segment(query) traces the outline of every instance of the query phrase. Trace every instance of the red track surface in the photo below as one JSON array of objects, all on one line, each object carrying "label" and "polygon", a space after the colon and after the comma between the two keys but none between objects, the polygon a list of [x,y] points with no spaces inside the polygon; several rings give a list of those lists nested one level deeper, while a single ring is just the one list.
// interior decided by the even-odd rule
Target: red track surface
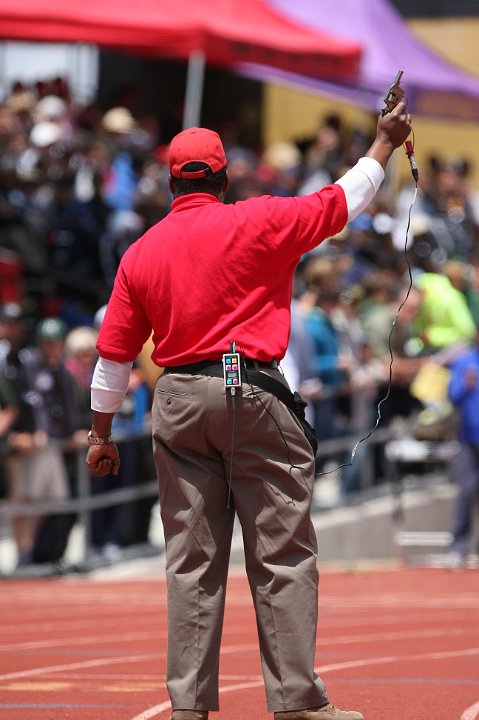
[{"label": "red track surface", "polygon": [[[165,685],[165,585],[162,577],[109,581],[75,578],[22,581],[8,580],[0,583],[0,716],[1,720],[166,720],[170,712]],[[436,569],[404,568],[353,573],[324,571],[321,577],[317,669],[325,681],[332,701],[340,707],[360,709],[368,720],[479,720],[479,571],[450,572]],[[254,620],[246,580],[241,572],[230,576],[221,666],[221,711],[211,717],[220,720],[265,720],[272,717],[266,710]]]}]

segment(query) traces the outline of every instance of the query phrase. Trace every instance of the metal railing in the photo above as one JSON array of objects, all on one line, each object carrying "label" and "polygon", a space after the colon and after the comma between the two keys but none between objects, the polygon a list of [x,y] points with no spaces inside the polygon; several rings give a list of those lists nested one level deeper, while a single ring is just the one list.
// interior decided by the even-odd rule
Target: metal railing
[{"label": "metal railing", "polygon": [[[85,462],[87,448],[81,447],[76,450],[76,468],[77,496],[56,501],[14,502],[6,500],[0,501],[0,525],[10,521],[16,516],[38,516],[58,514],[74,514],[83,539],[82,557],[81,562],[87,570],[87,556],[91,546],[92,526],[92,514],[95,510],[130,503],[141,499],[157,497],[158,490],[156,478],[119,489],[114,489],[99,493],[92,493],[92,484],[96,481],[91,475]],[[398,439],[397,429],[389,428],[378,428],[366,441],[358,443],[364,448],[360,460],[360,492],[370,490],[375,484],[373,451],[375,446],[383,446],[384,455],[391,471],[392,505],[392,518],[400,519],[401,476],[396,464],[402,460],[395,452],[395,443]],[[352,451],[361,438],[353,435],[320,442],[318,448],[317,456],[324,460],[332,458],[339,463],[350,464]],[[149,429],[133,437],[115,438],[118,445],[127,440],[144,439],[150,435]],[[436,460],[440,463],[450,458],[450,453],[439,452]],[[428,457],[434,458],[430,451]],[[318,479],[322,476],[319,472]]]}]

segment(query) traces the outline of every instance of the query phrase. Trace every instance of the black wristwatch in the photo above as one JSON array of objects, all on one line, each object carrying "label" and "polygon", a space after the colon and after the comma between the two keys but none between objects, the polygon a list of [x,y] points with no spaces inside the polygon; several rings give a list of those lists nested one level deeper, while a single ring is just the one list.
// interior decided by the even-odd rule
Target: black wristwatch
[{"label": "black wristwatch", "polygon": [[106,438],[101,437],[93,436],[92,431],[90,430],[87,437],[89,446],[90,445],[104,445],[109,444],[113,442],[113,438],[111,434]]}]

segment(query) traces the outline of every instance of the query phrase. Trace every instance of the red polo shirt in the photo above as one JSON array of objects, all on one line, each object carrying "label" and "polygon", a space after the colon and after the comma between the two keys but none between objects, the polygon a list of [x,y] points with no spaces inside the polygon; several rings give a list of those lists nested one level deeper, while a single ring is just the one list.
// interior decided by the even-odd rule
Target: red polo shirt
[{"label": "red polo shirt", "polygon": [[293,274],[301,256],[343,228],[347,220],[347,208],[343,189],[337,184],[330,185],[311,195],[286,198],[266,196],[226,205],[210,194],[196,193],[176,199],[168,216],[154,226],[130,247],[122,258],[97,344],[100,356],[113,361],[124,362],[134,360],[153,329],[153,361],[160,366],[187,364],[207,359],[219,359],[234,340],[244,356],[265,361],[283,358],[289,340],[292,285]]}]

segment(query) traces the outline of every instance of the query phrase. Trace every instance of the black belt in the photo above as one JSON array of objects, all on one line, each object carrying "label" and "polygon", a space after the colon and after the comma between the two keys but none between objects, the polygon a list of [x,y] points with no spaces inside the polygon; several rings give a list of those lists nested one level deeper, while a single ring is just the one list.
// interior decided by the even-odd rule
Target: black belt
[{"label": "black belt", "polygon": [[[292,393],[285,385],[267,374],[260,372],[259,368],[279,369],[277,360],[266,362],[242,358],[241,362],[246,376],[246,382],[256,385],[274,395],[290,409],[298,418],[315,455],[318,445],[315,431],[309,424],[305,418],[305,408],[307,404],[297,392]],[[208,360],[187,365],[165,367],[164,373],[202,374],[207,376],[223,378],[223,365],[221,360],[213,361]]]},{"label": "black belt", "polygon": [[[207,360],[178,366],[166,366],[163,373],[201,374],[216,377],[223,377],[223,366],[221,360]],[[263,368],[278,369],[278,362],[274,360],[268,362],[241,358],[242,367],[252,370]]]}]

